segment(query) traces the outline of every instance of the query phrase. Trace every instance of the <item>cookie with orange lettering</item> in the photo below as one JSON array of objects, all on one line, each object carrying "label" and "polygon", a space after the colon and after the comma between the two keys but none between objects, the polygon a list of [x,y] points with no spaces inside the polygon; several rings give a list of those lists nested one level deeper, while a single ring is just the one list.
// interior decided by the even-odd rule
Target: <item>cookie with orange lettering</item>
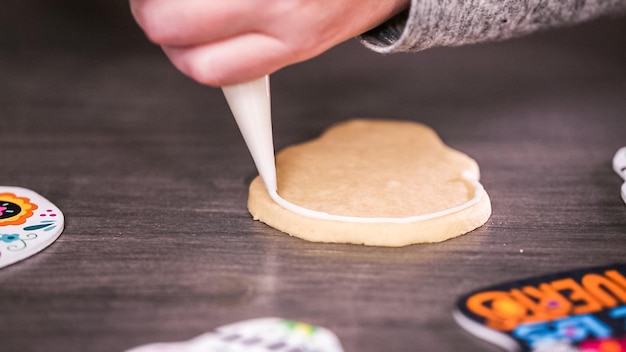
[{"label": "cookie with orange lettering", "polygon": [[320,137],[311,141],[286,148],[277,155],[276,162],[279,195],[289,202],[328,217],[320,218],[298,214],[275,203],[268,194],[261,179],[257,177],[250,186],[248,208],[254,218],[290,235],[311,241],[386,246],[403,246],[418,243],[440,242],[469,232],[483,225],[491,215],[490,199],[480,183],[478,164],[470,157],[445,145],[433,130],[422,124],[404,121],[374,120],[357,119],[333,126]]},{"label": "cookie with orange lettering", "polygon": [[620,264],[565,272],[517,281],[475,291],[460,298],[457,303],[454,318],[465,329],[476,336],[493,343],[509,351],[556,352],[585,352],[626,351],[626,265]]}]

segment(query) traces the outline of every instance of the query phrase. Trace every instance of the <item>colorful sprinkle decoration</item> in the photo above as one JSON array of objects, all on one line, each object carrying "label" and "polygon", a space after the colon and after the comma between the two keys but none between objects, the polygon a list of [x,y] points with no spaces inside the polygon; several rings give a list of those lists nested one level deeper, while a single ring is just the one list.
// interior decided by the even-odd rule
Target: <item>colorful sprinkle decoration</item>
[{"label": "colorful sprinkle decoration", "polygon": [[52,203],[40,195],[30,190],[18,187],[0,186],[0,268],[4,267],[25,259],[43,250],[55,241],[63,231],[64,225],[64,218],[62,212]]}]

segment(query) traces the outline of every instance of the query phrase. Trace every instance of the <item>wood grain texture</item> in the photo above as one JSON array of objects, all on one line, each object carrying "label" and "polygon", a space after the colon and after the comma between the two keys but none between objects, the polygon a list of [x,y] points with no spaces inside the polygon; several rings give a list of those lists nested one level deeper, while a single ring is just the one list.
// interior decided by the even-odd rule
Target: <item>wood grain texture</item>
[{"label": "wood grain texture", "polygon": [[[626,141],[626,22],[614,18],[503,43],[452,49],[437,49],[414,55],[378,56],[352,41],[314,60],[284,70],[273,76],[274,129],[277,148],[314,137],[332,124],[355,116],[415,120],[433,127],[447,144],[472,156],[481,165],[482,181],[492,198],[493,214],[487,225],[465,236],[438,244],[391,248],[317,244],[291,238],[251,219],[246,209],[247,187],[256,172],[220,91],[197,86],[174,70],[157,48],[147,45],[123,6],[69,1],[45,18],[50,5],[28,5],[11,0],[14,6],[0,41],[0,184],[31,188],[56,203],[65,213],[68,225],[59,240],[44,252],[0,271],[0,338],[2,351],[120,351],[148,342],[183,340],[225,324],[256,317],[275,316],[301,320],[329,328],[338,334],[347,352],[410,351],[499,351],[463,332],[450,317],[454,301],[462,293],[493,284],[561,270],[623,261],[626,245],[626,208],[619,196],[620,179],[611,171],[611,157]],[[26,11],[38,19],[30,28],[14,19]],[[95,25],[86,19],[105,13]]]}]

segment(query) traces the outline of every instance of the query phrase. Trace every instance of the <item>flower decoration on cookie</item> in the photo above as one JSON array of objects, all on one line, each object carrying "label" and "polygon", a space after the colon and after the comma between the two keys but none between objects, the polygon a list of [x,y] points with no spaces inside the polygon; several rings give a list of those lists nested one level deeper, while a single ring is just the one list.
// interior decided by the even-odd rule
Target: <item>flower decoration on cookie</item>
[{"label": "flower decoration on cookie", "polygon": [[20,240],[19,234],[1,234],[0,237],[0,241],[7,243],[9,243]]},{"label": "flower decoration on cookie", "polygon": [[28,218],[29,218],[33,215],[33,211],[39,207],[35,204],[31,203],[29,198],[23,197],[19,197],[12,193],[0,193],[0,226],[19,225],[24,224]]},{"label": "flower decoration on cookie", "polygon": [[38,238],[38,235],[34,233],[30,233],[26,234],[0,234],[0,244],[5,244],[8,251],[22,251],[28,247],[27,241],[30,241]]}]

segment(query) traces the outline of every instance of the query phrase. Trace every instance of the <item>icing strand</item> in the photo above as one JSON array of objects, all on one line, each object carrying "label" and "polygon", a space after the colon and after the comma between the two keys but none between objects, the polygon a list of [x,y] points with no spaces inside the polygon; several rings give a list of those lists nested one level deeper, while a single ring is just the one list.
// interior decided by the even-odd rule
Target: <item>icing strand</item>
[{"label": "icing strand", "polygon": [[363,217],[336,215],[308,209],[293,203],[283,198],[278,194],[276,188],[268,192],[272,200],[282,207],[292,212],[306,217],[324,220],[359,223],[388,223],[403,224],[424,221],[456,213],[466,209],[476,204],[481,200],[485,193],[484,188],[479,181],[468,173],[463,173],[462,177],[474,187],[474,197],[466,202],[450,208],[435,212],[412,216],[404,217]]}]

